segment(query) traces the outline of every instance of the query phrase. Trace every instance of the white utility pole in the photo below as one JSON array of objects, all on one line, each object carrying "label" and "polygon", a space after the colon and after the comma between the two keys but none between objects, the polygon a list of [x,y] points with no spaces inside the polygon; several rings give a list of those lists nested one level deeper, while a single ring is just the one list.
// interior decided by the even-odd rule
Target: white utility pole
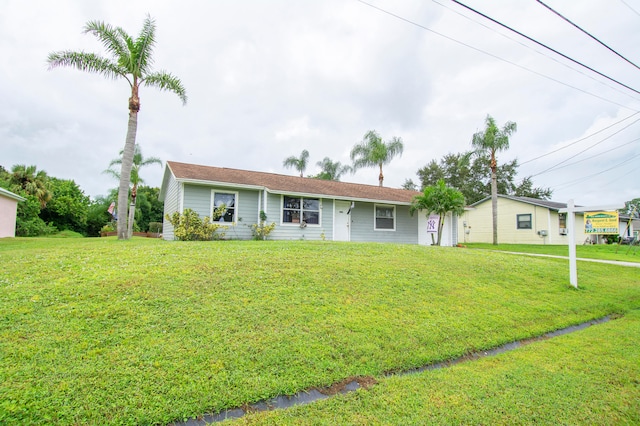
[{"label": "white utility pole", "polygon": [[575,241],[575,213],[578,212],[609,211],[617,210],[625,207],[624,205],[608,206],[593,206],[576,208],[573,199],[570,199],[567,204],[567,208],[559,209],[558,212],[567,214],[567,224],[569,252],[570,282],[576,289],[578,287],[577,270],[576,244]]}]

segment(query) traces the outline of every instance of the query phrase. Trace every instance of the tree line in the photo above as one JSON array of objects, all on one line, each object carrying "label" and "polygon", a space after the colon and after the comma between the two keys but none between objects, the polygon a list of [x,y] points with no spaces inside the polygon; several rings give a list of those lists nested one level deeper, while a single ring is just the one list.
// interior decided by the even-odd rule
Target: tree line
[{"label": "tree line", "polygon": [[[98,196],[92,201],[73,180],[56,178],[48,175],[44,170],[38,170],[35,165],[26,166],[18,164],[13,166],[8,170],[0,165],[0,187],[19,195],[26,200],[17,204],[16,236],[36,236],[51,235],[63,231],[71,231],[82,235],[91,237],[100,235],[101,230],[115,228],[115,219],[108,209],[117,197],[117,190],[112,190],[108,196]],[[137,191],[137,208],[135,212],[134,231],[148,231],[151,223],[162,222],[163,204],[158,200],[159,187],[138,186]]]}]

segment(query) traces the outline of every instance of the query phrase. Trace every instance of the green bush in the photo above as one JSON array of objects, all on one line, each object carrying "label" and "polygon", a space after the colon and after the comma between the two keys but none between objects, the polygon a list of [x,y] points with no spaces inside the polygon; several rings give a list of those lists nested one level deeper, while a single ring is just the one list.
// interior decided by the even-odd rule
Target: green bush
[{"label": "green bush", "polygon": [[[211,222],[211,218],[207,217],[201,218],[198,213],[190,209],[186,209],[182,214],[175,212],[171,215],[166,214],[166,218],[174,227],[174,235],[176,239],[183,241],[199,241],[218,240],[224,237],[224,232],[218,232],[219,229],[227,229],[228,227],[215,222]],[[213,220],[219,219],[226,210],[226,205],[222,205],[214,211]]]},{"label": "green bush", "polygon": [[251,228],[253,239],[258,240],[265,240],[268,235],[275,229],[276,224],[272,222],[271,224],[267,225],[266,222],[267,217],[265,212],[261,210],[260,213],[260,222],[257,224],[252,224]]}]

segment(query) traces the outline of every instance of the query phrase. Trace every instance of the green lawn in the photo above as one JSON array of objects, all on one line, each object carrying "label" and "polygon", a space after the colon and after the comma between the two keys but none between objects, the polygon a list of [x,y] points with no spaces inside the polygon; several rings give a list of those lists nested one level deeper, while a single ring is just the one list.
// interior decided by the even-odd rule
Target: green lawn
[{"label": "green lawn", "polygon": [[[596,245],[576,245],[576,254],[578,258],[597,259],[631,262],[640,262],[640,248],[634,246],[611,244],[600,244]],[[488,243],[471,243],[465,244],[468,248],[477,249],[482,249],[528,253],[545,254],[561,256],[568,256],[568,246],[564,245],[538,245],[516,244],[500,244],[496,246]]]},{"label": "green lawn", "polygon": [[0,239],[0,424],[162,424],[316,386],[325,386],[351,376],[381,376],[385,371],[406,369],[457,356],[614,313],[623,314],[640,307],[640,274],[637,269],[601,264],[579,264],[580,290],[570,287],[566,260],[523,257],[477,250],[406,245],[311,242],[237,242],[181,243],[139,238],[126,242],[104,239]]},{"label": "green lawn", "polygon": [[565,425],[623,425],[640,424],[640,346],[637,341],[640,334],[640,311],[636,310],[622,318],[575,333],[532,344],[511,352],[488,358],[456,365],[444,370],[431,371],[399,377],[383,378],[372,388],[289,409],[248,415],[233,424],[251,425],[331,425],[342,424],[369,425],[386,424],[409,425],[436,424],[479,424],[502,425],[528,424]]}]

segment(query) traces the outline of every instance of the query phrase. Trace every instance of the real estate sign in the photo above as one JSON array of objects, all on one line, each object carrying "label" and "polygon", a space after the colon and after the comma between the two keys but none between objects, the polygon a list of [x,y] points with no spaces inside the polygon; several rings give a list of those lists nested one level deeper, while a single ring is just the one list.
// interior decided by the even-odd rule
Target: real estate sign
[{"label": "real estate sign", "polygon": [[619,234],[619,220],[617,211],[600,211],[598,212],[585,212],[584,214],[585,234]]}]

